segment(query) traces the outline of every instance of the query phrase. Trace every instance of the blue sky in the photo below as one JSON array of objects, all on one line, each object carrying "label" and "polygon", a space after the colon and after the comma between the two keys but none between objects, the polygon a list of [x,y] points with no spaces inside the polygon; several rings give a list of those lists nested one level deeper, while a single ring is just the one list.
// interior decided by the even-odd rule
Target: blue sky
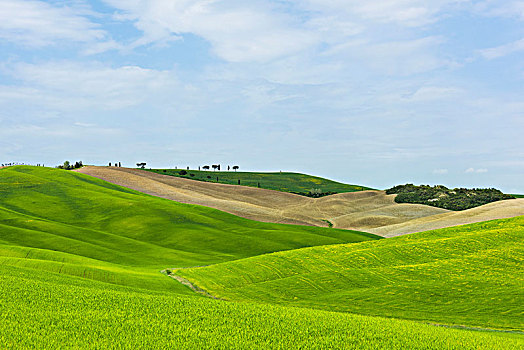
[{"label": "blue sky", "polygon": [[306,172],[342,181],[383,188],[406,182],[475,187],[496,187],[508,192],[524,194],[524,0],[377,0],[229,1],[211,0],[127,0],[73,1],[1,0],[0,5],[0,163],[12,161],[56,165],[67,159],[100,165],[118,161],[129,167],[142,160],[154,167],[195,166],[213,163],[238,164],[244,170],[285,170]]}]

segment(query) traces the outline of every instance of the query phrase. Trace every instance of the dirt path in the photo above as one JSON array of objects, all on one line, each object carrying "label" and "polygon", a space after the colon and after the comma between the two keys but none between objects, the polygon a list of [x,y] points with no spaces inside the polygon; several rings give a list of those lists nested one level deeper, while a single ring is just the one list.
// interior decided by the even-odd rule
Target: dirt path
[{"label": "dirt path", "polygon": [[394,195],[386,195],[384,191],[367,191],[337,194],[316,199],[278,191],[241,186],[211,183],[158,174],[137,169],[108,167],[85,166],[78,171],[104,180],[119,185],[152,195],[184,203],[201,205],[217,209],[249,219],[266,222],[307,225],[327,227],[327,221],[331,222],[335,228],[350,229],[369,232],[388,237],[426,230],[500,218],[524,215],[524,199],[498,202],[461,212],[453,212],[443,209],[417,204],[399,204],[394,202]]},{"label": "dirt path", "polygon": [[[172,269],[165,269],[160,272],[162,273],[184,285],[188,287],[198,294],[217,300],[226,300],[214,296],[209,293],[206,291],[198,287],[193,284],[188,280],[180,276],[174,275],[171,271]],[[180,269],[182,268],[175,268],[177,269],[173,269],[174,270]]]}]

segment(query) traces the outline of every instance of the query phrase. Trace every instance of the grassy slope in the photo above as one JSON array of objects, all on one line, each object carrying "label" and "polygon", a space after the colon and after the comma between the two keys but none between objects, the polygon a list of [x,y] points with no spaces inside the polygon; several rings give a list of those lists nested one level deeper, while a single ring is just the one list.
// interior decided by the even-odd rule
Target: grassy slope
[{"label": "grassy slope", "polygon": [[182,270],[176,272],[212,294],[232,300],[246,300],[351,312],[368,315],[375,315],[474,326],[524,330],[522,307],[524,303],[522,263],[524,255],[524,216],[492,221],[413,234],[379,241],[348,245],[317,247],[265,255],[207,267]]},{"label": "grassy slope", "polygon": [[182,293],[188,290],[158,274],[159,270],[167,267],[197,266],[243,258],[264,253],[309,246],[375,239],[373,235],[362,233],[313,227],[259,223],[205,207],[182,204],[133,191],[81,174],[60,170],[20,166],[0,170],[0,263],[4,265],[25,266],[100,280],[112,283],[163,290],[178,288]]},{"label": "grassy slope", "polygon": [[[266,305],[229,303],[199,297],[184,287],[157,272],[160,267],[220,262],[283,247],[291,248],[326,241],[364,239],[356,233],[332,230],[260,224],[197,206],[187,206],[143,195],[79,174],[56,170],[16,167],[0,171],[0,332],[0,348],[233,348],[325,348],[386,349],[427,348],[427,344],[442,348],[467,349],[471,348],[494,349],[523,347],[524,341],[521,335],[440,328],[407,321]],[[204,240],[219,237],[210,243]]]},{"label": "grassy slope", "polygon": [[[319,189],[323,192],[333,192],[340,193],[360,191],[372,189],[367,187],[347,184],[337,182],[323,178],[304,174],[287,172],[264,173],[248,172],[220,171],[205,171],[189,170],[187,175],[183,176],[179,174],[180,170],[170,169],[147,169],[150,171],[166,175],[176,176],[203,181],[216,182],[217,178],[219,183],[237,185],[239,179],[241,185],[255,187],[260,183],[260,188],[275,190],[286,192],[306,193],[314,189]],[[192,178],[190,174],[196,175]]]},{"label": "grassy slope", "polygon": [[142,349],[187,348],[196,349],[243,348],[248,349],[269,348],[419,349],[436,348],[471,349],[516,349],[524,346],[524,338],[517,334],[498,333],[451,329],[426,325],[414,322],[304,309],[245,303],[229,303],[198,297],[183,297],[167,293],[147,291],[120,287],[65,275],[0,265],[0,348],[78,348],[101,349],[123,348]]},{"label": "grassy slope", "polygon": [[512,196],[514,196],[516,198],[524,198],[524,195],[522,194],[512,194]]}]

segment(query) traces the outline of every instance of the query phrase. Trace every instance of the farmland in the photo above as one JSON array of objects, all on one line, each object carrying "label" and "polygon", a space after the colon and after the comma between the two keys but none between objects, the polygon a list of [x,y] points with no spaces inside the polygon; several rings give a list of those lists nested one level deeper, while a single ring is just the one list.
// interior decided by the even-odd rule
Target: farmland
[{"label": "farmland", "polygon": [[0,265],[0,291],[2,298],[0,317],[0,348],[125,348],[143,349],[160,348],[200,348],[205,349],[228,348],[330,348],[367,349],[385,348],[390,349],[426,349],[428,342],[437,347],[463,349],[479,348],[486,349],[518,348],[524,344],[520,335],[515,334],[449,329],[407,321],[260,304],[229,303],[191,296],[185,297],[171,293],[120,287],[109,284],[26,268],[16,268]]},{"label": "farmland", "polygon": [[380,238],[367,233],[302,226],[261,223],[241,218],[209,208],[178,203],[133,191],[78,173],[53,169],[19,166],[1,170],[0,183],[0,226],[2,234],[0,238],[0,256],[4,265],[25,266],[38,266],[42,269],[126,285],[150,286],[164,290],[169,283],[158,271],[169,266],[197,266],[232,260],[264,253],[308,246],[360,241]]},{"label": "farmland", "polygon": [[256,221],[329,227],[328,221],[336,228],[364,231],[387,237],[451,226],[524,215],[524,198],[492,203],[458,212],[419,204],[395,203],[395,195],[386,195],[384,191],[362,191],[342,193],[318,198],[311,198],[283,192],[244,186],[229,185],[198,181],[172,176],[167,176],[147,171],[127,168],[87,166],[77,171],[134,190],[183,203],[203,205]]},{"label": "farmland", "polygon": [[235,301],[254,301],[349,312],[367,315],[382,316],[481,327],[524,330],[524,325],[521,307],[524,303],[522,263],[524,256],[524,216],[516,218],[492,221],[419,233],[373,242],[366,242],[359,244],[316,247],[264,255],[206,267],[174,271],[215,296]]},{"label": "farmland", "polygon": [[342,193],[369,190],[373,189],[366,186],[346,184],[315,176],[305,174],[289,172],[252,172],[218,171],[183,170],[177,169],[147,169],[149,171],[165,175],[181,177],[200,181],[254,187],[311,196],[316,195]]},{"label": "farmland", "polygon": [[[522,317],[517,306],[522,296],[517,286],[523,278],[516,269],[521,262],[522,218],[504,220],[386,239],[368,233],[318,227],[257,222],[205,207],[155,197],[80,173],[55,169],[17,166],[0,170],[0,348],[270,348],[425,349],[429,347],[465,349],[510,349],[524,346],[522,331]],[[206,298],[159,272],[167,267],[228,301]],[[505,332],[438,327],[432,323],[456,324],[501,329]],[[432,288],[434,295],[427,295],[427,288]],[[450,290],[445,284],[454,282]]]}]

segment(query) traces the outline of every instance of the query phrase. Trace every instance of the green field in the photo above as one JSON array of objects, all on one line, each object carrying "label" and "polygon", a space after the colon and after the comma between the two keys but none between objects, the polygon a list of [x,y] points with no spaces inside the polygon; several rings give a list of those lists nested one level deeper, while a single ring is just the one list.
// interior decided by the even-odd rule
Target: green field
[{"label": "green field", "polygon": [[261,173],[253,172],[213,171],[183,170],[188,173],[185,175],[180,175],[181,169],[146,169],[149,171],[161,174],[186,178],[202,181],[234,185],[238,185],[240,180],[240,185],[281,191],[301,194],[306,195],[311,191],[326,194],[352,192],[366,190],[370,190],[371,188],[362,186],[345,184],[319,177],[304,174],[288,172]]},{"label": "green field", "polygon": [[178,275],[183,276],[213,295],[233,301],[253,301],[285,305],[341,311],[369,315],[428,321],[432,322],[502,329],[524,330],[524,317],[522,307],[524,303],[524,273],[522,268],[524,257],[524,216],[509,219],[497,220],[413,234],[372,242],[364,242],[359,244],[316,247],[276,253],[206,267],[174,271]]},{"label": "green field", "polygon": [[0,260],[3,265],[26,266],[119,284],[158,289],[179,289],[187,293],[186,288],[173,283],[157,272],[167,267],[183,267],[207,265],[271,252],[310,246],[379,239],[377,236],[360,232],[293,225],[262,223],[245,219],[213,209],[192,205],[182,204],[132,191],[83,174],[61,170],[22,166],[0,169]]},{"label": "green field", "polygon": [[[365,265],[371,243],[391,242],[369,234],[335,229],[259,223],[204,207],[182,204],[142,194],[81,174],[62,170],[19,166],[0,170],[0,348],[87,348],[91,349],[122,348],[152,349],[175,348],[219,349],[224,348],[283,348],[410,349],[442,348],[465,349],[512,349],[524,347],[524,338],[521,334],[435,327],[430,317],[420,322],[338,312],[335,304],[306,308],[302,305],[279,301],[240,303],[215,300],[202,296],[159,272],[166,267],[184,267],[216,264],[223,278],[222,267],[235,261],[242,264],[251,259],[264,259],[272,252],[287,250],[291,256],[318,249],[325,256],[316,258],[320,269],[332,258],[338,256],[339,247],[359,247],[354,253],[362,252],[360,263]],[[519,276],[513,274],[511,262],[518,263],[518,248],[494,269],[495,277],[504,269],[509,275],[507,285],[519,283]],[[514,317],[509,300],[509,314],[503,317],[493,316],[497,322]],[[321,295],[313,285],[303,290],[312,295]],[[373,269],[362,269],[360,277]],[[494,287],[488,283],[484,291]],[[521,329],[517,326],[500,328]],[[494,245],[493,257],[498,254]],[[460,315],[460,309],[452,314]]]},{"label": "green field", "polygon": [[512,194],[513,197],[518,198],[524,198],[524,195],[520,194]]},{"label": "green field", "polygon": [[224,302],[198,297],[185,297],[169,292],[155,292],[129,288],[122,288],[110,284],[27,268],[16,268],[0,265],[0,349],[17,348],[55,349],[60,348],[116,349],[128,348],[133,349],[223,349],[227,348],[258,349],[318,348],[371,349],[428,349],[429,344],[434,348],[473,349],[515,349],[524,346],[522,335],[450,329],[406,321],[304,309],[257,304]]}]

